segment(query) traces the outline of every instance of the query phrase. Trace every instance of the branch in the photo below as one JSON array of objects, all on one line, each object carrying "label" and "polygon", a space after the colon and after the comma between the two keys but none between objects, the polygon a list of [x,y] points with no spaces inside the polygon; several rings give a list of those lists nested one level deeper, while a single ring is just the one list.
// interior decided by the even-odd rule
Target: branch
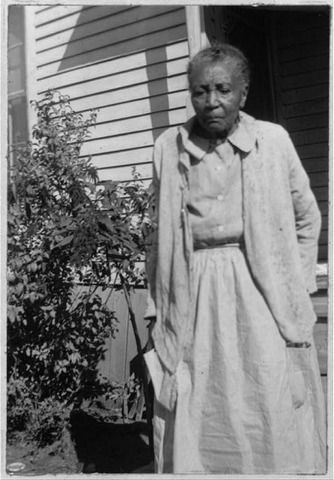
[{"label": "branch", "polygon": [[126,282],[122,274],[120,272],[120,278],[125,297],[128,307],[130,319],[133,329],[139,358],[142,370],[142,377],[144,393],[145,400],[147,412],[147,420],[149,432],[149,446],[152,453],[153,451],[153,437],[152,414],[152,406],[150,401],[149,394],[148,381],[146,373],[146,367],[140,338],[138,330],[135,316]]}]

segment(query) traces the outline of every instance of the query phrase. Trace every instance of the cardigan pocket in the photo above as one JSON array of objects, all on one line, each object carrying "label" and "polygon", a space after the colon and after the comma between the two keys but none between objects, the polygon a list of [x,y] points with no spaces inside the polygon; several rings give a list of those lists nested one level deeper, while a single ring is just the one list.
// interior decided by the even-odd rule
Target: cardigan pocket
[{"label": "cardigan pocket", "polygon": [[305,371],[306,373],[310,357],[310,352],[308,347],[300,346],[302,347],[287,347],[288,377],[290,391],[293,405],[295,409],[301,408],[306,402],[308,395],[308,387],[305,378]]},{"label": "cardigan pocket", "polygon": [[176,402],[177,393],[176,374],[169,373],[163,366],[155,349],[153,348],[144,354],[144,359],[150,375],[153,385],[154,392],[156,400],[165,408],[170,411],[174,409]]}]

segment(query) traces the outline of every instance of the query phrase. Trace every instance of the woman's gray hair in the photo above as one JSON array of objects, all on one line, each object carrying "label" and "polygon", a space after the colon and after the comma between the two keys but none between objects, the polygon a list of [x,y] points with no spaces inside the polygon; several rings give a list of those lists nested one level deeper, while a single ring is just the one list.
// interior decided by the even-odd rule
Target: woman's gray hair
[{"label": "woman's gray hair", "polygon": [[236,68],[239,69],[239,73],[247,85],[249,85],[250,79],[250,68],[249,63],[245,55],[238,48],[226,43],[217,43],[201,50],[189,61],[187,71],[189,85],[191,88],[191,78],[193,71],[196,67],[205,63],[220,63],[227,59],[234,59],[236,62]]}]

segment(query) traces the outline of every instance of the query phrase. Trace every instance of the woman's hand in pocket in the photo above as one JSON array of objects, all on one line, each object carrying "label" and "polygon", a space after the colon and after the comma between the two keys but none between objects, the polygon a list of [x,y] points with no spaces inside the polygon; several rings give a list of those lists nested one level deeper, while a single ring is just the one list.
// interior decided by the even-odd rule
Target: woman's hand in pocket
[{"label": "woman's hand in pocket", "polygon": [[156,319],[157,318],[153,317],[149,319],[149,322],[147,327],[148,329],[148,339],[146,344],[144,348],[144,351],[145,353],[150,351],[150,350],[154,349],[154,344],[152,336],[152,332],[155,324]]}]

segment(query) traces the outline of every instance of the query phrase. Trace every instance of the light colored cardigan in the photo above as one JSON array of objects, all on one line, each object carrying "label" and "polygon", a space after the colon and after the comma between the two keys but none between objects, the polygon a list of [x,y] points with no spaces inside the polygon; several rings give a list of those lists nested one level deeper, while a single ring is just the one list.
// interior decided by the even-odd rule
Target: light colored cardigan
[{"label": "light colored cardigan", "polygon": [[[312,330],[316,320],[309,294],[316,290],[315,275],[317,256],[317,245],[321,222],[320,214],[306,174],[287,132],[280,125],[256,120],[240,111],[240,119],[254,145],[249,153],[241,152],[242,168],[244,239],[246,256],[254,281],[263,295],[281,334],[288,341],[297,342],[312,341]],[[155,214],[157,225],[150,253],[147,259],[147,271],[149,283],[149,299],[146,317],[156,316],[156,321],[152,333],[155,349],[168,375],[173,376],[182,357],[185,334],[190,317],[193,299],[191,289],[192,259],[193,245],[187,210],[189,156],[184,147],[194,119],[190,119],[184,126],[169,128],[157,139],[154,150],[153,169],[153,185],[155,200]]]}]

